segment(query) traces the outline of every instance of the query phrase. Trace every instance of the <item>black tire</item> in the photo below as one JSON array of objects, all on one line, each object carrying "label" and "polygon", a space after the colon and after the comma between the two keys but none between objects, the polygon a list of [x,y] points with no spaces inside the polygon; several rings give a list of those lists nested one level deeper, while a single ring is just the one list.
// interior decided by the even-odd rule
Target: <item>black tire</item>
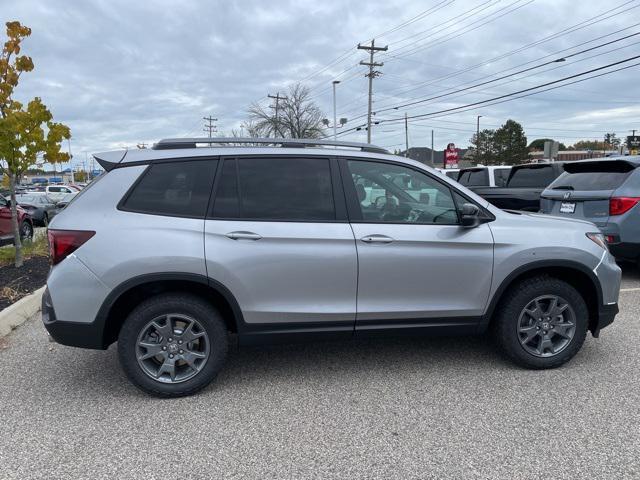
[{"label": "black tire", "polygon": [[[588,328],[589,313],[585,301],[581,295],[574,287],[563,281],[553,277],[542,275],[522,281],[509,289],[500,303],[492,325],[494,337],[502,352],[511,360],[520,366],[531,369],[546,369],[559,367],[573,358],[580,349],[584,342]],[[519,327],[520,317],[526,307],[537,299],[546,296],[558,296],[567,303],[572,311],[575,325],[572,338],[556,353],[545,351],[545,347],[541,349],[543,353],[550,356],[538,356],[528,350],[521,340],[525,334],[520,333]],[[528,320],[533,323],[534,328],[540,330],[532,319]],[[565,341],[563,336],[560,341]]]},{"label": "black tire", "polygon": [[19,228],[20,236],[21,240],[32,240],[33,238],[34,232],[33,225],[29,222],[30,221],[24,220],[20,226]]},{"label": "black tire", "polygon": [[[147,393],[162,397],[175,397],[191,395],[204,388],[215,379],[225,362],[228,346],[228,333],[225,322],[220,314],[214,307],[197,296],[179,293],[170,293],[152,297],[138,305],[127,318],[119,333],[118,340],[118,352],[121,365],[127,376],[134,385]],[[201,370],[192,377],[178,383],[164,383],[151,377],[138,362],[138,338],[151,321],[168,314],[184,315],[195,319],[206,333],[208,345],[208,355]]]}]

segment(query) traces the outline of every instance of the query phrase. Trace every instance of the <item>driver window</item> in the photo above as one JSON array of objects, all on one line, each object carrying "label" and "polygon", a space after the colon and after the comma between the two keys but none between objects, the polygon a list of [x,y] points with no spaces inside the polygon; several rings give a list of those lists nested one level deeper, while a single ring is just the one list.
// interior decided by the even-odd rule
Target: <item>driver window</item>
[{"label": "driver window", "polygon": [[364,222],[414,223],[419,224],[458,224],[458,217],[451,191],[448,187],[427,175],[406,167],[392,164],[366,161],[350,160],[348,164]]}]

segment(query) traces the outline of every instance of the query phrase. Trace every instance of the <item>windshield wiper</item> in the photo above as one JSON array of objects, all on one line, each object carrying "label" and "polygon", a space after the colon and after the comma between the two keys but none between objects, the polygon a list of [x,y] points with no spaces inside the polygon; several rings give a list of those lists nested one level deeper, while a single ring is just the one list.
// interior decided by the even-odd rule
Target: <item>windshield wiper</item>
[{"label": "windshield wiper", "polygon": [[574,187],[569,185],[562,185],[558,186],[552,187],[552,190],[574,190]]}]

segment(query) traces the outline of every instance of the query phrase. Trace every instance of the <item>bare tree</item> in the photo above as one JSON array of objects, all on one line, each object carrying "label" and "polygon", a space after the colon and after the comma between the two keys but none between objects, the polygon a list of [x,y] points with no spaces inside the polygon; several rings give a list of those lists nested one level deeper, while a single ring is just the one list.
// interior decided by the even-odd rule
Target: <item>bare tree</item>
[{"label": "bare tree", "polygon": [[324,115],[320,109],[310,98],[310,90],[299,82],[290,87],[285,98],[279,101],[277,119],[275,109],[270,107],[265,107],[255,102],[249,108],[249,120],[245,123],[249,136],[296,138],[322,138],[326,136],[322,122]]}]

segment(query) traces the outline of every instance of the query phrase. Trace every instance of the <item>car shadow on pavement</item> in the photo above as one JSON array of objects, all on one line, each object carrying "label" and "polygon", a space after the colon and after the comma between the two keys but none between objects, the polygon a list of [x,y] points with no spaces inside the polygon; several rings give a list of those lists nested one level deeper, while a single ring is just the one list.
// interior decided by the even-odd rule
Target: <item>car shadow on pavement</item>
[{"label": "car shadow on pavement", "polygon": [[[239,347],[233,338],[230,343],[227,361],[220,375],[205,392],[212,394],[228,389],[245,388],[263,388],[267,385],[293,386],[305,382],[337,383],[352,382],[357,379],[386,377],[391,374],[410,375],[417,373],[428,376],[431,372],[441,375],[450,372],[467,372],[492,368],[502,370],[510,370],[518,368],[501,358],[488,335],[463,337],[425,337],[405,336],[378,338],[356,338],[342,341],[284,344],[261,346]],[[65,390],[83,390],[87,393],[98,391],[115,396],[130,395],[137,391],[127,380],[118,363],[117,349],[115,343],[106,351],[73,350],[82,353],[84,367],[80,372],[73,367],[79,359],[66,356],[62,350],[55,361],[58,378],[62,372],[74,372],[64,378]],[[56,346],[57,350],[72,347]]]}]

